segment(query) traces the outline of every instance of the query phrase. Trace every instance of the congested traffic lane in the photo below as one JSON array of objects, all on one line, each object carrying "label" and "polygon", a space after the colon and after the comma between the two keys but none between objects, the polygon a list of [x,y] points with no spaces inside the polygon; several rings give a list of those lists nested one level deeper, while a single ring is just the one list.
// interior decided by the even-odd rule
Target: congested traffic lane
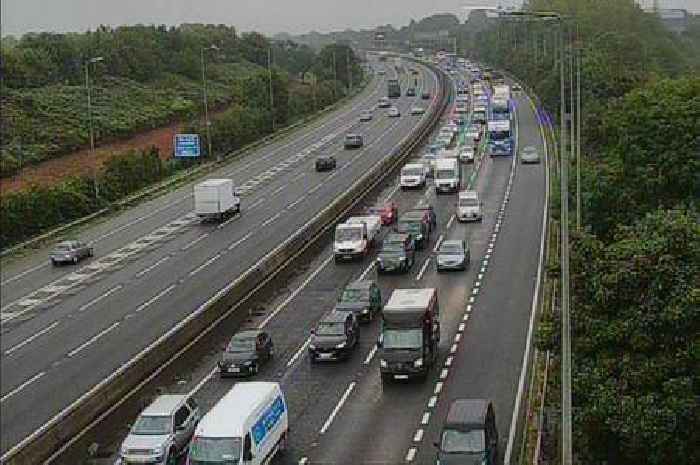
[{"label": "congested traffic lane", "polygon": [[[65,322],[6,359],[9,364],[2,370],[19,374],[13,382],[3,379],[3,396],[11,395],[3,399],[3,449],[32,430],[28,423],[35,427],[126,360],[185,316],[230,280],[297,229],[323,205],[375,162],[379,154],[389,153],[400,137],[408,133],[419,119],[405,116],[395,120],[381,117],[366,135],[367,148],[361,150],[344,152],[339,158],[339,174],[328,173],[317,175],[313,174],[313,159],[309,158],[282,175],[287,179],[276,179],[267,186],[268,192],[279,191],[268,201],[263,201],[252,211],[244,211],[240,218],[223,228],[209,227],[206,237],[191,245],[201,234],[182,233],[164,247],[153,248],[154,253],[169,253],[187,247],[186,253],[178,254],[159,264],[156,269],[139,276],[146,269],[140,261],[128,263],[114,274],[52,308],[52,316],[64,312]],[[24,379],[31,380],[38,375],[30,373],[41,373],[40,377],[28,385],[18,384]],[[401,98],[402,109],[405,114],[411,102]],[[66,386],[58,393],[47,394],[56,385]],[[265,192],[255,191],[254,195],[265,197]],[[113,293],[109,291],[120,285],[124,286]],[[17,386],[23,387],[19,393],[13,393]],[[321,178],[330,182],[318,183]],[[305,171],[309,176],[299,176]]]}]

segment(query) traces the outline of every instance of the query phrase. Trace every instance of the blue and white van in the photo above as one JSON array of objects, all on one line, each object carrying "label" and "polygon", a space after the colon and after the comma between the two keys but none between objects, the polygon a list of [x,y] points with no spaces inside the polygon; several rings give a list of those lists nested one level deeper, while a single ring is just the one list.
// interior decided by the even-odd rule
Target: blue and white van
[{"label": "blue and white van", "polygon": [[266,382],[242,382],[236,384],[199,422],[189,448],[187,465],[238,465],[247,464],[256,465],[269,463],[278,451],[286,449],[288,437],[288,416],[286,400],[278,383]]}]

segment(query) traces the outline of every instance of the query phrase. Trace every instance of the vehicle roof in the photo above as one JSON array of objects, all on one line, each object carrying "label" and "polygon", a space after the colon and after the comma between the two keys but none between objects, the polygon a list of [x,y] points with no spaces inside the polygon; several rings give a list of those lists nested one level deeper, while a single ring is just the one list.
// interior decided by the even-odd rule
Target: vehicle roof
[{"label": "vehicle roof", "polygon": [[428,203],[428,201],[424,199],[417,202],[413,209],[416,210],[428,210],[432,209],[432,205]]},{"label": "vehicle roof", "polygon": [[367,289],[371,287],[374,283],[372,280],[358,280],[348,284],[345,289]]},{"label": "vehicle roof", "polygon": [[218,186],[231,183],[234,182],[230,179],[209,179],[199,183],[201,184],[198,185],[207,187]]},{"label": "vehicle roof", "polygon": [[257,329],[253,329],[251,330],[245,330],[237,333],[233,335],[232,339],[246,339],[255,338],[264,331]]},{"label": "vehicle roof", "polygon": [[319,323],[336,323],[343,322],[346,320],[348,313],[346,312],[333,310],[328,313],[324,315],[321,319]]},{"label": "vehicle roof", "polygon": [[178,394],[168,394],[159,396],[147,407],[142,411],[141,416],[164,416],[171,415],[186,401],[187,397],[186,395]]},{"label": "vehicle roof", "polygon": [[462,240],[446,240],[441,243],[441,248],[444,246],[452,245],[457,246],[462,246]]},{"label": "vehicle roof", "polygon": [[451,158],[441,158],[436,160],[437,167],[444,166],[448,166],[453,167],[457,162],[455,159]]},{"label": "vehicle roof", "polygon": [[403,166],[405,167],[402,168],[415,168],[422,169],[424,168],[423,164],[419,163],[409,163]]},{"label": "vehicle roof", "polygon": [[384,238],[383,242],[393,242],[395,243],[400,242],[404,242],[410,235],[411,234],[401,233],[390,233]]},{"label": "vehicle roof", "polygon": [[421,220],[425,217],[425,213],[423,211],[419,211],[413,210],[415,211],[407,211],[401,215],[401,219],[417,220]]},{"label": "vehicle roof", "polygon": [[[278,383],[268,382],[239,382],[232,387],[202,419],[197,426],[195,435],[203,437],[243,437],[251,425],[245,425],[251,413],[257,413],[264,406],[270,403],[280,390]],[[257,420],[257,416],[252,421]]]},{"label": "vehicle roof", "polygon": [[435,288],[425,288],[423,289],[395,289],[392,293],[385,307],[396,308],[426,308],[429,304],[435,292]]},{"label": "vehicle roof", "polygon": [[70,245],[74,245],[80,242],[80,241],[72,239],[70,240],[65,240],[58,243],[54,246]]},{"label": "vehicle roof", "polygon": [[473,190],[463,190],[458,193],[458,198],[478,198],[478,192]]},{"label": "vehicle roof", "polygon": [[484,427],[486,419],[486,415],[489,401],[482,399],[456,399],[451,403],[444,425],[445,428],[478,427]]},{"label": "vehicle roof", "polygon": [[353,137],[361,137],[361,135],[359,134],[353,133],[349,133],[344,137],[348,138]]}]

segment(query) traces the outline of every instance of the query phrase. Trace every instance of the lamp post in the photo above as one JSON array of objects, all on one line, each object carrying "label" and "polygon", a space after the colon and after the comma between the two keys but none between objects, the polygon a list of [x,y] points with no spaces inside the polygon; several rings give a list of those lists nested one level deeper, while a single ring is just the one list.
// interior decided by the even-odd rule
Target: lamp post
[{"label": "lamp post", "polygon": [[87,105],[89,129],[90,149],[93,160],[93,184],[95,199],[99,201],[99,185],[97,177],[97,163],[95,151],[95,143],[93,122],[92,115],[92,109],[90,77],[89,75],[90,65],[101,62],[105,59],[101,56],[88,59],[85,63],[85,83],[87,98]]},{"label": "lamp post", "polygon": [[[205,118],[205,125],[208,147],[208,156],[212,156],[212,147],[209,116],[208,113],[208,103],[207,94],[206,75],[205,52],[211,50],[220,50],[217,46],[213,44],[207,47],[202,47],[200,50],[201,63],[202,77],[203,99]],[[221,162],[223,158],[221,154],[217,154],[216,158],[217,162]]]}]

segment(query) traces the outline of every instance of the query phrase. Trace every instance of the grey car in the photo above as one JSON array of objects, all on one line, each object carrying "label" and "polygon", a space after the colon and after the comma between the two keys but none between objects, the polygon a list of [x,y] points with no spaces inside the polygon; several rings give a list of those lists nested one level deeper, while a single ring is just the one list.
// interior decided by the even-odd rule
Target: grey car
[{"label": "grey car", "polygon": [[354,312],[348,312],[335,310],[324,316],[313,331],[308,348],[310,361],[313,363],[324,360],[337,360],[349,358],[358,345],[360,331],[358,321]]},{"label": "grey car", "polygon": [[124,465],[163,464],[176,463],[176,458],[182,456],[187,450],[189,442],[193,435],[197,424],[201,417],[200,410],[194,399],[185,395],[160,395],[137,418],[121,446],[119,464]]},{"label": "grey car", "polygon": [[50,254],[51,263],[55,266],[66,263],[76,264],[84,258],[91,257],[93,256],[93,248],[80,241],[74,240],[64,241],[56,245]]},{"label": "grey car", "polygon": [[521,163],[526,164],[531,163],[536,164],[540,162],[540,158],[539,153],[535,147],[531,146],[526,146],[520,151],[520,155]]},{"label": "grey car", "polygon": [[437,258],[437,271],[452,270],[465,270],[469,264],[470,258],[470,251],[467,242],[463,240],[447,240],[442,242],[438,251],[436,254]]},{"label": "grey car", "polygon": [[220,375],[222,378],[228,376],[250,376],[258,373],[261,366],[272,358],[274,352],[272,339],[267,332],[259,330],[248,330],[237,333],[232,337],[223,354],[219,366]]}]

